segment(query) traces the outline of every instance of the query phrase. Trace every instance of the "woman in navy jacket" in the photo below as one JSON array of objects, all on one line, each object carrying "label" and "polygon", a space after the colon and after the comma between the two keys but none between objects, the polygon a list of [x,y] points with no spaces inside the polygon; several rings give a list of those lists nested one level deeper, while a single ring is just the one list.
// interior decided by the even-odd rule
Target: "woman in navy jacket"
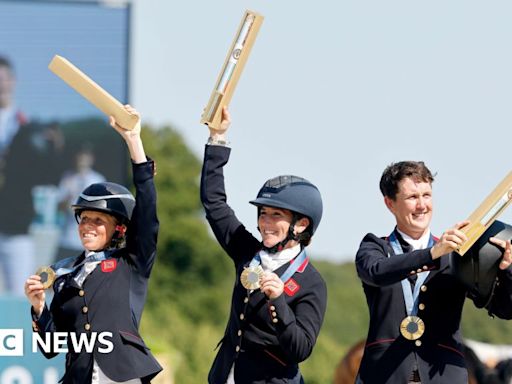
[{"label": "woman in navy jacket", "polygon": [[227,205],[224,186],[223,167],[228,161],[230,150],[226,145],[225,134],[230,122],[228,112],[224,108],[222,122],[219,130],[210,128],[210,138],[206,147],[201,180],[201,197],[207,218],[218,241],[233,261],[236,272],[236,280],[232,295],[229,319],[219,350],[209,374],[208,380],[210,384],[303,383],[298,365],[311,354],[323,321],[326,305],[326,286],[320,274],[309,262],[304,250],[320,221],[322,213],[322,203],[319,191],[313,184],[299,177],[286,175],[268,180],[251,203],[258,208],[258,227],[263,241],[257,240],[238,220],[231,208]]},{"label": "woman in navy jacket", "polygon": [[[44,338],[46,333],[65,332],[90,340],[96,336],[92,352],[83,347],[76,351],[68,335],[68,352],[66,356],[66,367],[62,382],[66,384],[113,383],[148,383],[161,369],[140,336],[138,330],[147,292],[148,281],[155,260],[158,225],[156,213],[156,193],[153,181],[154,163],[146,158],[140,135],[140,123],[132,130],[124,130],[111,117],[111,124],[126,142],[132,159],[133,176],[136,192],[135,198],[126,188],[118,184],[105,182],[90,185],[82,192],[73,206],[78,223],[78,232],[85,250],[81,255],[58,262],[54,267],[57,277],[53,284],[54,296],[49,309],[45,304],[45,292],[39,275],[33,275],[25,282],[25,292],[31,304],[34,330]],[[48,359],[58,354],[54,351],[42,351]],[[138,115],[134,109],[127,105],[128,112]],[[99,338],[100,333],[104,335],[104,339]]]}]

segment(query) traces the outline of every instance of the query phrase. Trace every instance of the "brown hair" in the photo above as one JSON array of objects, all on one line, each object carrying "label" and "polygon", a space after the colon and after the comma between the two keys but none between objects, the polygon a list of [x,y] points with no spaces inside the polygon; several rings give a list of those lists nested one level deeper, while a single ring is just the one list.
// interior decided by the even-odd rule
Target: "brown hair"
[{"label": "brown hair", "polygon": [[415,162],[417,161],[401,161],[403,162],[393,163],[386,167],[381,177],[379,186],[383,196],[388,197],[395,200],[399,188],[398,184],[405,178],[410,178],[415,181],[432,183],[434,181],[434,177],[423,161]]}]

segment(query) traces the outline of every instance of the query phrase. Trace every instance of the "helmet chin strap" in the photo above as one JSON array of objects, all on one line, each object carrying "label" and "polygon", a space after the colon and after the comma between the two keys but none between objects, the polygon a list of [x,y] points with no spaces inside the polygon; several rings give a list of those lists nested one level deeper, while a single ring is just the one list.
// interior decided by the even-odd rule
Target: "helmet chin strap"
[{"label": "helmet chin strap", "polygon": [[299,236],[294,233],[294,228],[297,221],[297,219],[295,215],[294,215],[289,227],[289,229],[286,238],[271,247],[267,247],[262,242],[262,249],[269,253],[270,254],[274,254],[283,250],[288,242],[292,240],[297,241],[299,240]]}]

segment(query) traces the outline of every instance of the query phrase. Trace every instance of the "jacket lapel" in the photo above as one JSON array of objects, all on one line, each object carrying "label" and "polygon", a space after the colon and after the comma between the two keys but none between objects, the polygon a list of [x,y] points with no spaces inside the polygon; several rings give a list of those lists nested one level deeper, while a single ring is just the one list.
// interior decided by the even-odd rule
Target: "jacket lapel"
[{"label": "jacket lapel", "polygon": [[[74,275],[76,275],[76,273],[71,273],[65,276],[67,286],[72,287],[77,289],[81,289],[81,288],[77,283],[74,278]],[[75,259],[77,260],[73,263],[73,267],[74,267],[79,264],[83,261],[85,256],[85,252],[82,252],[80,256]]]}]

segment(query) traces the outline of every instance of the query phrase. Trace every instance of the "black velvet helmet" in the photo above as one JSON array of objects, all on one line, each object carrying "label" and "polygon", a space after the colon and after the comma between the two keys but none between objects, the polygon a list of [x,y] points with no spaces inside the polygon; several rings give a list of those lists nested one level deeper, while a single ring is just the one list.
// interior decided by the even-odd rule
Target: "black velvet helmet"
[{"label": "black velvet helmet", "polygon": [[494,237],[504,240],[508,240],[512,239],[512,226],[496,220],[480,237],[466,253],[462,256],[454,252],[450,255],[453,274],[468,288],[468,296],[473,299],[477,307],[484,307],[489,303],[496,283],[499,266],[503,253],[503,249],[493,243],[489,242],[489,238]]},{"label": "black velvet helmet", "polygon": [[267,180],[259,191],[256,199],[249,202],[258,207],[266,206],[290,210],[291,211],[308,217],[310,221],[310,232],[312,236],[321,221],[323,208],[321,195],[317,187],[305,179],[300,177],[289,175],[283,175]]},{"label": "black velvet helmet", "polygon": [[113,216],[126,223],[130,221],[135,204],[135,198],[128,189],[121,185],[109,182],[103,182],[90,185],[80,194],[76,202],[72,207],[78,217],[83,210],[90,210],[104,212]]}]

